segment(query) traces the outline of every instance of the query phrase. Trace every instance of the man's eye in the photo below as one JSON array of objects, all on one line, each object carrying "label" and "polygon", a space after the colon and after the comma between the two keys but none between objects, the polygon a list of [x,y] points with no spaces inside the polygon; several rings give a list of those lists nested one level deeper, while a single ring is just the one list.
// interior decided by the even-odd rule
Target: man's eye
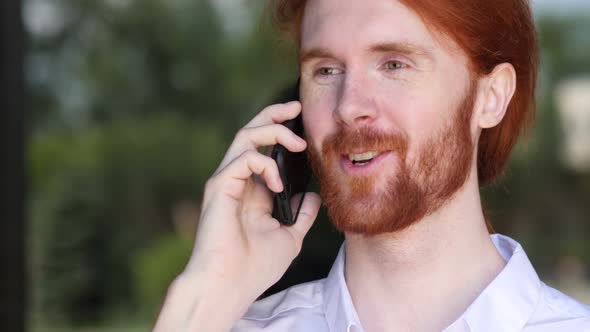
[{"label": "man's eye", "polygon": [[341,70],[334,68],[326,67],[322,67],[324,68],[321,68],[316,72],[320,75],[327,76],[332,75],[336,75],[341,73]]},{"label": "man's eye", "polygon": [[406,64],[403,63],[398,61],[390,61],[386,63],[385,63],[384,67],[388,70],[394,70],[401,69],[406,67]]}]

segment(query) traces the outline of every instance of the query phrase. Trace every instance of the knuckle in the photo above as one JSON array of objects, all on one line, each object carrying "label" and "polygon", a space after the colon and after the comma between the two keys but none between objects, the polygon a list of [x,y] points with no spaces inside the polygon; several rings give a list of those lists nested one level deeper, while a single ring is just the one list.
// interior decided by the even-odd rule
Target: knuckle
[{"label": "knuckle", "polygon": [[256,151],[250,150],[246,150],[248,151],[244,151],[241,157],[242,161],[246,163],[247,163],[248,167],[258,169],[260,164],[260,158],[261,154]]},{"label": "knuckle", "polygon": [[242,128],[236,132],[235,137],[235,141],[237,141],[245,139],[248,137],[249,129],[247,128]]},{"label": "knuckle", "polygon": [[206,180],[205,185],[204,187],[206,192],[208,192],[212,190],[212,188],[216,187],[216,186],[218,182],[218,175],[215,175]]},{"label": "knuckle", "polygon": [[257,156],[260,154],[256,151],[252,150],[247,150],[242,153],[242,158],[249,159],[247,160],[257,159]]},{"label": "knuckle", "polygon": [[211,198],[214,194],[215,190],[218,186],[219,178],[218,176],[214,176],[206,180],[204,187],[203,198],[203,204],[206,204],[206,202],[209,202]]},{"label": "knuckle", "polygon": [[266,167],[276,167],[276,163],[274,159],[273,159],[269,156],[264,155],[260,155],[261,157],[260,161],[264,163]]}]

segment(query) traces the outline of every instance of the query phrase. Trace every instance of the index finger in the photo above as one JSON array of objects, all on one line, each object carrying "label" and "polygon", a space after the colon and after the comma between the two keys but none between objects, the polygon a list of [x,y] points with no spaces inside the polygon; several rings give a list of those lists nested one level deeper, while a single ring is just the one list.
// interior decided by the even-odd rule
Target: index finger
[{"label": "index finger", "polygon": [[251,121],[246,124],[245,128],[257,127],[261,126],[275,123],[276,124],[295,118],[301,111],[301,105],[299,101],[290,101],[292,102],[275,104],[268,106],[255,116]]}]

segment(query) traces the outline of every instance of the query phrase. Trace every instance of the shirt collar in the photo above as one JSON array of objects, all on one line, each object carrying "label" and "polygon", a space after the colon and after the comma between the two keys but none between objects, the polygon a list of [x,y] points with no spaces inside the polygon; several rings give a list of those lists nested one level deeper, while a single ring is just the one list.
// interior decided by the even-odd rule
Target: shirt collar
[{"label": "shirt collar", "polygon": [[[491,238],[499,253],[506,262],[505,267],[468,308],[462,316],[445,331],[455,331],[457,327],[467,325],[468,330],[481,332],[494,331],[520,331],[532,315],[540,298],[540,292],[541,282],[526,254],[520,244],[511,238],[495,233]],[[352,332],[351,328],[356,327],[355,330],[362,331],[361,325],[345,282],[344,273],[345,255],[345,242],[341,247],[335,262],[326,280],[324,291],[324,310],[330,331],[343,331]]]},{"label": "shirt collar", "polygon": [[504,235],[495,234],[490,236],[499,253],[506,262],[505,267],[469,307],[462,317],[467,323],[472,331],[521,331],[534,312],[540,299],[541,287],[541,282],[531,263],[521,245],[514,240]]}]

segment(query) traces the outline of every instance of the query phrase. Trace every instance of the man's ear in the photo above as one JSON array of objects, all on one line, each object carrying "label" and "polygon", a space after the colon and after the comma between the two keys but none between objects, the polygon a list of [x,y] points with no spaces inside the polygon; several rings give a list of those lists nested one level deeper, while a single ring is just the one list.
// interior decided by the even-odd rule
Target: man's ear
[{"label": "man's ear", "polygon": [[496,66],[492,72],[486,76],[482,83],[483,104],[477,121],[480,128],[490,128],[499,124],[504,117],[510,102],[515,92],[516,86],[516,73],[514,67],[508,63],[503,63]]}]

